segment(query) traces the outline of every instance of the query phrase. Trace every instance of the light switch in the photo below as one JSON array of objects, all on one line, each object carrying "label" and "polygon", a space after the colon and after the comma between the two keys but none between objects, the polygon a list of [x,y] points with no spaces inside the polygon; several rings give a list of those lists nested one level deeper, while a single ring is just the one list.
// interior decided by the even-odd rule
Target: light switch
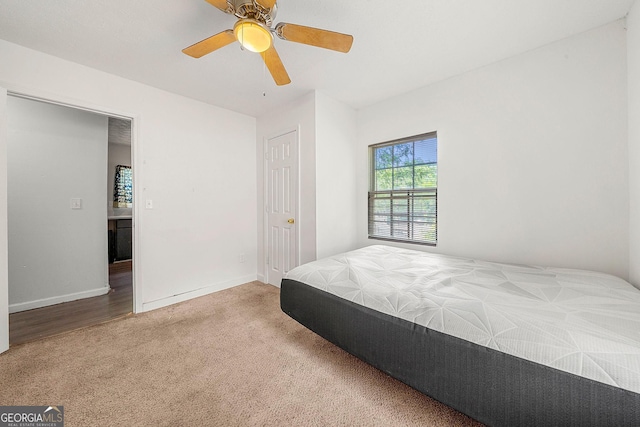
[{"label": "light switch", "polygon": [[145,205],[146,209],[152,209],[153,207],[153,203],[151,199],[147,199]]},{"label": "light switch", "polygon": [[71,209],[82,209],[82,199],[80,198],[71,198],[71,203],[70,201]]}]

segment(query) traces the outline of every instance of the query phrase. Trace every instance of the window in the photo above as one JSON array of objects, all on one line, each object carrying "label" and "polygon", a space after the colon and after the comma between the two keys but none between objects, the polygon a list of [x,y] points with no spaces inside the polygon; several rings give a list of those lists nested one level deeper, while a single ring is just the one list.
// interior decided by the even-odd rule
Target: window
[{"label": "window", "polygon": [[132,170],[130,166],[117,165],[116,167],[114,183],[114,196],[113,207],[118,208],[132,208]]},{"label": "window", "polygon": [[368,208],[369,238],[436,245],[437,241],[437,139],[436,132],[370,146],[371,172]]}]

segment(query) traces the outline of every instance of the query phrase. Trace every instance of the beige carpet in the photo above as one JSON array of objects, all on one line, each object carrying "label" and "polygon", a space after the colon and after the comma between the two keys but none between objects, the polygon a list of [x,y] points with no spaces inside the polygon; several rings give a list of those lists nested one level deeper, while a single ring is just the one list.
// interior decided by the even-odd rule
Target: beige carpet
[{"label": "beige carpet", "polygon": [[64,405],[66,426],[314,426],[447,426],[480,425],[467,417],[421,394],[355,358],[304,328],[280,311],[278,288],[254,282],[173,306],[14,347],[0,357],[0,405]]}]

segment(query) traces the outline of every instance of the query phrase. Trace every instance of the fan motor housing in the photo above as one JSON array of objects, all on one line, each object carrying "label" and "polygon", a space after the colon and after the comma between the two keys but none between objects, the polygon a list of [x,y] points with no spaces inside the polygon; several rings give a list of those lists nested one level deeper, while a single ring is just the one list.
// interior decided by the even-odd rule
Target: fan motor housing
[{"label": "fan motor housing", "polygon": [[233,6],[235,16],[242,19],[251,18],[263,23],[268,27],[272,27],[277,11],[277,5],[275,5],[270,9],[264,8],[253,0],[228,0]]}]

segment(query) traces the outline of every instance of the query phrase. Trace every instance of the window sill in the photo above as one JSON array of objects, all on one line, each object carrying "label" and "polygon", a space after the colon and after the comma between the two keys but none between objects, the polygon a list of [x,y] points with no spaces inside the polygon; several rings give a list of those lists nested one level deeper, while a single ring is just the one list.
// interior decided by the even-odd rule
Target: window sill
[{"label": "window sill", "polygon": [[411,240],[394,239],[374,236],[368,236],[369,241],[370,240],[376,240],[392,242],[399,243],[412,244],[424,246],[436,247],[437,243],[415,241]]}]

